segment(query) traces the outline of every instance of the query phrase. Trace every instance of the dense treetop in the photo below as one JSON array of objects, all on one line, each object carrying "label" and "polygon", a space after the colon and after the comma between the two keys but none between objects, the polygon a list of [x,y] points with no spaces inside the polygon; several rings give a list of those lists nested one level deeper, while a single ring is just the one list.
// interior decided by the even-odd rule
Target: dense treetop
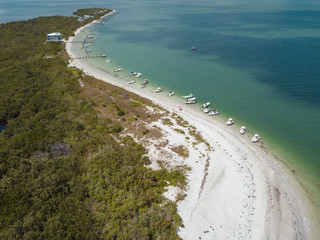
[{"label": "dense treetop", "polygon": [[13,22],[0,25],[0,121],[6,123],[6,128],[0,135],[0,239],[178,239],[177,230],[182,221],[176,211],[176,204],[165,199],[162,195],[165,185],[185,182],[184,176],[178,171],[169,172],[165,170],[154,171],[144,166],[147,158],[145,149],[131,138],[119,134],[123,129],[119,122],[105,118],[93,108],[95,102],[80,91],[79,80],[86,78],[81,71],[67,68],[67,58],[63,44],[45,41],[47,33],[60,31],[65,39],[81,26],[76,17],[41,17],[27,21]]}]

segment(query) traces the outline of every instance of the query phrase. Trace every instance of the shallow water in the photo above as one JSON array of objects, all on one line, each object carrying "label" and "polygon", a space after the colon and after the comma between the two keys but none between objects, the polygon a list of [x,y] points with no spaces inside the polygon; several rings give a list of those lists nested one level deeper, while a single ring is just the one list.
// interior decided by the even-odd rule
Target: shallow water
[{"label": "shallow water", "polygon": [[[106,63],[104,59],[94,59],[89,62],[112,73],[115,67],[123,67],[122,78],[128,81],[127,72],[136,71],[144,74],[140,81],[147,77],[154,85],[161,86],[167,91],[174,91],[181,95],[193,93],[198,97],[199,102],[211,101],[214,107],[222,113],[221,118],[233,117],[238,125],[246,125],[251,134],[258,132],[267,146],[279,155],[284,162],[294,170],[295,174],[306,188],[319,210],[320,188],[320,124],[320,57],[318,53],[320,48],[320,4],[313,1],[216,1],[195,0],[153,1],[94,1],[89,3],[84,1],[18,1],[1,1],[0,6],[0,21],[3,22],[28,18],[40,15],[69,15],[78,8],[99,6],[115,9],[120,13],[96,26],[94,42],[91,54],[106,53],[113,63]],[[79,48],[79,55],[85,55],[84,50]],[[188,49],[193,46],[197,46],[196,52]]]}]

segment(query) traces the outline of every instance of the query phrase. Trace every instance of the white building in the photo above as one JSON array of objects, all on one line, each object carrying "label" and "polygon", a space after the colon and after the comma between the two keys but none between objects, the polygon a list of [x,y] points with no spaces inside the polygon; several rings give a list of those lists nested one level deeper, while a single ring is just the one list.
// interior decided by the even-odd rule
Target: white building
[{"label": "white building", "polygon": [[51,33],[47,34],[47,40],[50,41],[62,41],[62,37],[61,33],[57,32],[53,33]]}]

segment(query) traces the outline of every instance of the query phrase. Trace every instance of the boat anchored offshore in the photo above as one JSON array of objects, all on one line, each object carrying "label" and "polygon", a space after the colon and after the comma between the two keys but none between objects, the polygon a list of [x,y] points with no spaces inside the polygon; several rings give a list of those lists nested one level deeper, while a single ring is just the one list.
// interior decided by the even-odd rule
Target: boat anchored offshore
[{"label": "boat anchored offshore", "polygon": [[252,142],[255,143],[259,141],[260,140],[260,136],[258,134],[254,134],[253,139],[252,137]]},{"label": "boat anchored offshore", "polygon": [[175,92],[171,92],[171,90],[167,95],[167,97],[171,97],[171,96],[175,95]]},{"label": "boat anchored offshore", "polygon": [[242,126],[240,129],[240,134],[245,134],[246,133],[246,129],[245,126]]},{"label": "boat anchored offshore", "polygon": [[130,71],[129,76],[134,76],[138,73],[134,72],[131,72]]},{"label": "boat anchored offshore", "polygon": [[154,92],[156,93],[163,92],[163,88],[158,87]]},{"label": "boat anchored offshore", "polygon": [[185,101],[185,104],[195,104],[197,102],[196,97],[192,97],[194,98],[190,98]]},{"label": "boat anchored offshore", "polygon": [[207,114],[210,116],[218,115],[220,113],[216,110],[212,110]]},{"label": "boat anchored offshore", "polygon": [[231,118],[229,118],[226,122],[227,125],[230,126],[233,124],[234,124],[234,120]]},{"label": "boat anchored offshore", "polygon": [[206,108],[210,106],[210,102],[205,102],[205,103],[201,105],[201,107]]},{"label": "boat anchored offshore", "polygon": [[191,93],[188,95],[182,97],[186,99],[191,98],[195,96]]},{"label": "boat anchored offshore", "polygon": [[194,50],[198,49],[194,46],[190,48],[190,50]]},{"label": "boat anchored offshore", "polygon": [[117,68],[113,71],[115,72],[119,72],[123,69],[120,68]]},{"label": "boat anchored offshore", "polygon": [[133,79],[127,83],[132,84],[136,82],[136,81],[137,80]]},{"label": "boat anchored offshore", "polygon": [[136,76],[138,78],[139,78],[143,75],[141,73],[137,73]]},{"label": "boat anchored offshore", "polygon": [[205,113],[209,113],[211,109],[209,108],[211,107],[208,107],[204,109],[203,112]]}]

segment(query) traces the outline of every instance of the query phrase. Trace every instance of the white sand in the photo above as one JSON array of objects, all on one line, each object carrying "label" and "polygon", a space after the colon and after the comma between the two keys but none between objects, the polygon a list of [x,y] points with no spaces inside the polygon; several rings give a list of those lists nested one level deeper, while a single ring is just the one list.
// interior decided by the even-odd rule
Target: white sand
[{"label": "white sand", "polygon": [[[104,81],[127,89],[151,100],[171,112],[175,112],[198,130],[214,150],[209,150],[205,144],[201,143],[194,145],[194,140],[185,128],[185,135],[173,130],[175,128],[182,128],[173,120],[174,126],[163,125],[160,121],[153,124],[161,128],[169,142],[161,151],[152,144],[146,146],[149,150],[149,154],[152,160],[165,159],[171,167],[175,165],[187,165],[192,168],[188,173],[188,187],[185,192],[186,196],[183,201],[178,201],[178,210],[186,228],[180,228],[179,235],[184,239],[298,239],[312,239],[312,233],[309,229],[305,208],[299,199],[299,193],[294,190],[293,180],[288,178],[285,170],[274,157],[263,148],[262,143],[252,144],[248,134],[240,135],[239,130],[235,126],[227,127],[224,122],[216,118],[207,116],[191,107],[183,106],[182,112],[177,109],[177,102],[165,96],[165,93],[153,93],[150,88],[141,89],[124,84],[115,77],[85,64],[87,60],[72,60],[71,64],[83,70],[88,74]],[[184,159],[170,150],[171,146],[185,145],[189,150],[189,157]],[[169,187],[165,195],[173,201],[180,190],[174,187]],[[65,48],[72,58],[71,44],[67,43]],[[153,161],[152,167],[157,168],[157,163]],[[186,141],[186,136],[190,136],[190,140]]]}]

